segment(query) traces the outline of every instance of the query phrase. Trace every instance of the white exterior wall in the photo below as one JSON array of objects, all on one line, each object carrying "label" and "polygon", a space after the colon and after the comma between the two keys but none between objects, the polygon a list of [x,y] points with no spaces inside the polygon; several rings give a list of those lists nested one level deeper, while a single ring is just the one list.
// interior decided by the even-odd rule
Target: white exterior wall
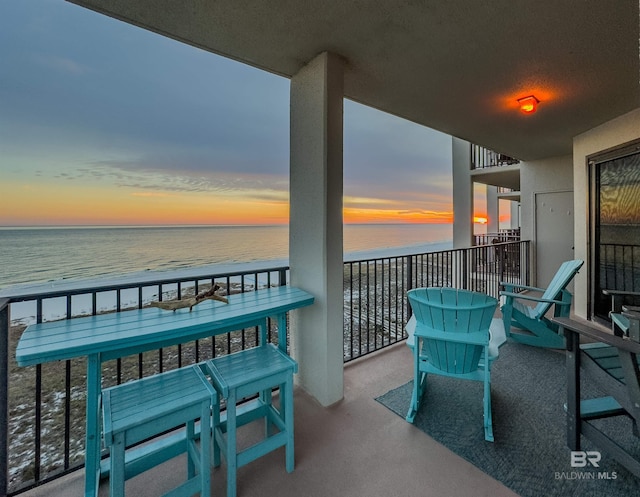
[{"label": "white exterior wall", "polygon": [[499,204],[497,190],[496,186],[487,185],[486,188],[487,215],[488,219],[487,229],[487,233],[497,233],[499,230]]},{"label": "white exterior wall", "polygon": [[521,227],[521,222],[520,201],[510,201],[510,228],[514,229]]},{"label": "white exterior wall", "polygon": [[453,137],[452,142],[453,197],[454,220],[453,227],[453,248],[464,248],[472,246],[473,242],[473,183],[470,172],[471,164],[471,156],[470,143],[459,138]]},{"label": "white exterior wall", "polygon": [[[537,264],[544,264],[544,261],[536,261],[536,221],[535,217],[536,209],[536,195],[544,193],[573,191],[572,160],[571,155],[561,157],[554,157],[542,160],[526,162],[521,162],[520,167],[521,203],[520,213],[521,233],[521,240],[531,240],[532,265],[531,272],[533,285],[536,286],[535,276],[538,272]],[[571,233],[567,233],[567,243],[571,244]]]},{"label": "white exterior wall", "polygon": [[[573,144],[574,209],[575,210],[574,237],[576,257],[589,261],[588,247],[589,233],[588,203],[589,183],[587,157],[640,138],[640,106],[639,108],[582,134],[575,137]],[[577,276],[575,282],[575,314],[583,318],[588,319],[588,295],[589,267],[587,271],[581,271]]]}]

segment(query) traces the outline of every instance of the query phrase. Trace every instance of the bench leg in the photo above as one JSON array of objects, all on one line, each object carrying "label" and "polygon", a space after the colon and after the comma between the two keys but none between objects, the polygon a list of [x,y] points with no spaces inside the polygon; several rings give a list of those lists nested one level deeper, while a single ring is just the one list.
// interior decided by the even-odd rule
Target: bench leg
[{"label": "bench leg", "polygon": [[200,466],[201,492],[201,497],[209,497],[211,493],[210,490],[211,483],[210,482],[211,475],[210,471],[211,460],[210,456],[211,452],[211,440],[212,434],[210,404],[207,402],[202,405],[201,419],[200,448]]},{"label": "bench leg", "polygon": [[99,354],[90,354],[87,360],[87,383],[86,418],[85,451],[85,497],[96,497],[98,492],[100,473],[101,429],[100,406],[101,382],[101,358]]},{"label": "bench leg", "polygon": [[287,439],[285,451],[286,457],[286,470],[290,473],[294,471],[295,464],[294,443],[294,426],[293,389],[293,381],[292,374],[288,375],[285,384],[280,385],[281,412],[284,417],[285,425],[287,433]]},{"label": "bench leg", "polygon": [[226,449],[227,453],[226,457],[227,467],[227,497],[236,497],[237,456],[237,447],[236,432],[237,428],[236,411],[236,391],[232,389],[227,400],[227,445]]},{"label": "bench leg", "polygon": [[196,473],[196,467],[193,459],[191,455],[189,446],[194,442],[195,436],[194,421],[188,421],[186,424],[186,433],[187,455],[187,479],[189,480],[195,477]]},{"label": "bench leg", "polygon": [[124,497],[125,493],[125,452],[124,433],[120,433],[115,435],[113,444],[110,448],[110,475],[109,479],[110,497]]},{"label": "bench leg", "polygon": [[211,426],[212,433],[211,434],[212,463],[214,467],[219,467],[221,462],[220,453],[220,447],[216,439],[216,429],[221,425],[220,412],[220,402],[213,402],[213,408]]},{"label": "bench leg", "polygon": [[[260,397],[261,401],[267,408],[268,411],[272,404],[272,390],[270,386],[269,388],[264,390],[260,393]],[[270,437],[273,433],[272,425],[269,420],[269,416],[265,416],[264,425],[265,437]]]}]

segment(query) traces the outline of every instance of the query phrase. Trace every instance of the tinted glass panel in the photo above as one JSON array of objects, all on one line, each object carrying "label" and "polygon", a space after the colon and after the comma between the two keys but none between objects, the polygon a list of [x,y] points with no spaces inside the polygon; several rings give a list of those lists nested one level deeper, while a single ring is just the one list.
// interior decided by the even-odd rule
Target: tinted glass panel
[{"label": "tinted glass panel", "polygon": [[[594,294],[594,314],[606,318],[611,306],[610,299],[602,295],[602,289],[613,289],[640,292],[640,154],[636,154],[601,163],[596,169],[596,184],[595,249],[596,288]],[[638,305],[638,300],[632,299],[626,303]]]}]

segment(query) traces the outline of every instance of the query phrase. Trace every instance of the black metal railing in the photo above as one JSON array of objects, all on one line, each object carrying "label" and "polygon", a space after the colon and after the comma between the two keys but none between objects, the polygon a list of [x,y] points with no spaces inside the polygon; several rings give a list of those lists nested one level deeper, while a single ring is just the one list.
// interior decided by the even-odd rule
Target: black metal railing
[{"label": "black metal railing", "polygon": [[519,160],[509,156],[505,155],[475,144],[471,144],[471,169],[482,169],[492,167],[503,166],[520,163]]},{"label": "black metal railing", "polygon": [[[640,293],[640,245],[624,244],[608,244],[600,243],[597,260],[596,286],[594,294],[594,315],[608,320],[608,314],[611,309],[611,298],[601,292],[605,289]],[[640,297],[629,295],[622,298],[620,304],[635,305],[640,305]]]},{"label": "black metal railing", "polygon": [[[19,368],[15,360],[15,349],[20,335],[28,324],[145,307],[151,302],[191,296],[218,284],[220,295],[231,295],[273,286],[287,285],[288,267],[274,267],[259,270],[197,276],[188,278],[152,279],[137,283],[116,283],[39,292],[16,293],[0,301],[0,330],[3,342],[0,351],[0,381],[0,432],[0,479],[0,495],[13,495],[77,469],[84,464],[85,394],[86,358]],[[260,337],[256,327],[106,362],[103,366],[103,387],[190,364],[256,345]],[[268,340],[278,342],[274,323],[268,320]],[[16,310],[22,317],[10,323],[10,309]]]},{"label": "black metal railing", "polygon": [[485,245],[498,243],[503,242],[509,242],[520,241],[521,237],[519,228],[515,228],[513,229],[504,229],[499,231],[495,233],[491,233],[481,234],[474,235],[474,245]]},{"label": "black metal railing", "polygon": [[[242,272],[193,276],[187,279],[166,279],[19,294],[0,299],[0,495],[13,495],[61,476],[82,466],[84,453],[86,360],[75,360],[19,368],[15,361],[15,346],[26,324],[145,307],[150,301],[182,298],[219,284],[221,295],[252,291],[262,288],[288,284],[288,268],[283,266]],[[471,248],[344,262],[344,362],[350,361],[404,340],[406,336],[404,327],[410,315],[405,291],[418,286],[450,286],[483,292],[498,297],[500,281],[529,284],[529,242],[508,242]],[[108,362],[103,366],[103,385],[107,386],[204,360],[258,344],[258,330],[251,328]],[[9,319],[12,308],[27,318],[18,321]],[[269,339],[277,340],[274,323],[269,323]]]},{"label": "black metal railing", "polygon": [[624,244],[599,244],[600,252],[599,256],[600,268],[600,281],[602,288],[629,291],[636,291],[640,292],[640,245]]},{"label": "black metal railing", "polygon": [[410,315],[406,294],[411,288],[429,286],[447,286],[482,292],[498,298],[501,281],[530,284],[530,255],[528,241],[500,243],[475,247],[402,256],[350,261],[345,263],[344,276],[344,360],[347,362],[406,339],[404,327]]}]

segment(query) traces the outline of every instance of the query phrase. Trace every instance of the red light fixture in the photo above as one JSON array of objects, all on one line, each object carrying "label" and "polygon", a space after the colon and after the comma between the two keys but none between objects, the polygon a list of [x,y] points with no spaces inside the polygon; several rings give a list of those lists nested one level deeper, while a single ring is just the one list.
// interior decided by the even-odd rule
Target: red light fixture
[{"label": "red light fixture", "polygon": [[537,109],[537,105],[539,101],[535,96],[531,95],[530,96],[524,97],[517,100],[519,104],[521,111],[528,114],[534,113]]}]

